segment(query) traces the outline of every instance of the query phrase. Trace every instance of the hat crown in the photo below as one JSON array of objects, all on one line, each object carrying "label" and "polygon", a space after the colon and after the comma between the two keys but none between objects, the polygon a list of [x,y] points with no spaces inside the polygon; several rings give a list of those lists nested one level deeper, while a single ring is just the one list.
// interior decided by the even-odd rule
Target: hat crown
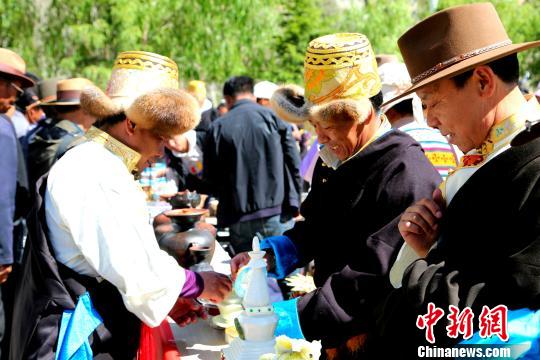
[{"label": "hat crown", "polygon": [[26,64],[22,57],[18,54],[11,50],[4,48],[0,48],[0,74],[6,74],[19,80],[23,88],[34,86],[35,84],[34,80],[27,76],[26,75]]},{"label": "hat crown", "polygon": [[458,62],[468,57],[503,46],[511,44],[508,36],[494,6],[490,3],[480,3],[449,8],[436,13],[414,26],[398,39],[398,44],[404,60],[412,80],[413,84],[453,63]]},{"label": "hat crown", "polygon": [[11,50],[3,48],[0,48],[0,63],[4,65],[8,66],[17,71],[18,73],[23,74],[26,72],[26,66],[25,62],[20,55]]},{"label": "hat crown", "polygon": [[85,78],[71,78],[67,79],[59,80],[56,85],[57,91],[57,93],[63,91],[71,91],[75,90],[81,91],[89,85],[93,84],[92,83],[91,81]]},{"label": "hat crown", "polygon": [[377,66],[375,57],[369,41],[365,35],[357,33],[338,33],[320,37],[311,41],[306,52],[304,64],[305,96],[309,102],[319,104],[338,99],[351,99],[355,100],[372,97],[380,91],[381,86],[377,71]]},{"label": "hat crown", "polygon": [[115,103],[123,108],[128,107],[136,97],[151,90],[159,88],[169,88],[178,89],[178,67],[174,61],[167,57],[154,53],[142,51],[127,51],[119,54],[116,58],[106,92]]},{"label": "hat crown", "polygon": [[272,82],[268,81],[264,81],[258,82],[254,87],[254,95],[256,98],[269,99],[272,97],[273,93],[277,90],[278,86],[278,85]]},{"label": "hat crown", "polygon": [[38,94],[40,101],[45,102],[55,100],[56,98],[57,85],[58,81],[63,80],[63,78],[59,77],[54,77],[56,78],[51,78],[43,80],[38,83]]},{"label": "hat crown", "polygon": [[50,95],[46,98],[42,98],[42,105],[61,106],[79,106],[81,94],[84,89],[93,85],[91,81],[85,78],[69,78],[67,79],[51,79],[47,80],[49,86],[56,81],[56,92],[53,97]]}]

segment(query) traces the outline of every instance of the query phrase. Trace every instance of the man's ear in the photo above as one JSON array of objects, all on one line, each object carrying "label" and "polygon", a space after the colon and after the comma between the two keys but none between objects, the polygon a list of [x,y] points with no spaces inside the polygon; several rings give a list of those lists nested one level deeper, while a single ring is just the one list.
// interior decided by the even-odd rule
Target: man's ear
[{"label": "man's ear", "polygon": [[125,121],[125,125],[126,131],[129,135],[133,135],[136,127],[136,124],[133,122],[128,118],[126,118]]},{"label": "man's ear", "polygon": [[473,73],[473,77],[475,84],[476,90],[481,97],[487,97],[491,96],[495,92],[496,84],[496,76],[492,69],[488,66],[480,66],[475,68]]},{"label": "man's ear", "polygon": [[224,99],[226,103],[227,108],[230,110],[230,109],[234,104],[234,99],[233,97],[228,95],[224,95]]}]

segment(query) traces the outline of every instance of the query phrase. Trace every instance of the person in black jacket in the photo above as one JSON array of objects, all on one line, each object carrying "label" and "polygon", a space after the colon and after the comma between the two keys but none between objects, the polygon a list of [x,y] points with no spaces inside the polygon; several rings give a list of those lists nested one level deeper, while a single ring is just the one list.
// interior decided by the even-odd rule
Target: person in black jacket
[{"label": "person in black jacket", "polygon": [[[401,96],[416,90],[426,109],[428,125],[437,128],[465,153],[460,164],[441,186],[441,190],[409,207],[400,219],[399,228],[407,245],[421,257],[412,263],[395,262],[404,270],[401,287],[392,292],[377,311],[379,338],[371,351],[377,358],[412,357],[427,346],[450,347],[463,340],[464,333],[451,338],[446,327],[451,325],[446,316],[451,305],[457,307],[461,313],[467,308],[475,315],[472,322],[473,332],[482,327],[481,314],[502,304],[508,311],[498,328],[508,327],[508,342],[500,342],[505,347],[517,341],[509,323],[518,309],[523,325],[526,312],[539,315],[540,295],[540,139],[525,132],[520,141],[512,141],[529,123],[540,119],[540,106],[534,97],[524,97],[518,88],[519,66],[516,52],[540,45],[540,41],[512,45],[493,5],[486,3],[460,6],[443,10],[413,26],[398,41],[405,62],[411,74],[413,86],[407,89]],[[433,326],[434,342],[428,342],[425,328],[416,326],[418,317],[426,315],[430,303],[444,311],[445,316]],[[529,334],[540,333],[538,318],[527,325]],[[523,358],[531,359],[540,357],[538,345],[532,347],[536,352]],[[436,39],[430,34],[438,34]]]},{"label": "person in black jacket", "polygon": [[[301,208],[301,214],[305,218],[282,236],[265,238],[260,245],[269,251],[270,262],[276,264],[272,272],[280,278],[313,259],[315,263],[314,279],[318,289],[300,298],[274,306],[281,317],[278,332],[293,337],[304,337],[310,340],[321,339],[329,355],[344,344],[349,336],[361,334],[360,339],[373,328],[369,314],[375,306],[391,289],[388,272],[403,242],[397,227],[400,214],[409,206],[423,197],[429,196],[442,180],[423,152],[421,146],[407,134],[393,128],[379,109],[382,102],[381,86],[373,53],[367,37],[361,34],[332,34],[313,40],[308,47],[305,64],[305,95],[298,87],[288,86],[278,89],[271,100],[281,118],[299,122],[308,120],[315,128],[319,143],[323,145],[314,172],[311,190]],[[246,254],[239,254],[233,260],[233,273],[246,261]],[[279,328],[285,324],[297,325],[289,328]],[[360,285],[365,286],[368,291],[358,291]],[[326,62],[340,66],[326,66]],[[333,49],[331,56],[326,49]]]},{"label": "person in black jacket", "polygon": [[253,79],[246,76],[231,77],[224,85],[223,93],[230,111],[213,122],[207,134],[207,141],[203,150],[203,176],[219,200],[219,205],[217,214],[218,226],[230,228],[231,243],[236,253],[250,249],[253,237],[257,232],[265,236],[279,235],[283,233],[280,215],[284,212],[297,213],[300,203],[301,179],[299,173],[299,154],[289,127],[269,109],[257,104],[253,92]]}]

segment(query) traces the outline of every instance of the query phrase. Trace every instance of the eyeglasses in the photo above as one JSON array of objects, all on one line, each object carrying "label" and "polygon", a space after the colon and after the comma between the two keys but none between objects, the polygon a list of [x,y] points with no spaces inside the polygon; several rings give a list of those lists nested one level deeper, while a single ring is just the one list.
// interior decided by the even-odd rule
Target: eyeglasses
[{"label": "eyeglasses", "polygon": [[13,82],[9,82],[9,85],[13,87],[17,92],[17,96],[15,97],[19,98],[24,94],[24,90],[20,87],[14,83]]}]

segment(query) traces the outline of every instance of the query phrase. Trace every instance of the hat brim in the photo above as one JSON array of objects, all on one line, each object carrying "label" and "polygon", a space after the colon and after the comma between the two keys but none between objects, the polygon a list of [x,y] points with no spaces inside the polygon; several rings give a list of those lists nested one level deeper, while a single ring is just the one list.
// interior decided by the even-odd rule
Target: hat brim
[{"label": "hat brim", "polygon": [[508,45],[470,58],[459,62],[432,75],[413,85],[397,96],[387,101],[381,105],[383,107],[426,86],[439,80],[455,76],[472,69],[477,66],[482,65],[509,55],[532,48],[540,46],[540,40],[538,41]]},{"label": "hat brim", "polygon": [[35,85],[35,81],[14,69],[4,64],[0,64],[0,73],[6,74],[10,77],[17,79],[21,81],[21,86],[22,88],[26,88],[34,86]]},{"label": "hat brim", "polygon": [[274,93],[270,99],[271,107],[279,117],[288,122],[296,124],[301,124],[309,120],[310,116],[309,110],[312,105],[305,100],[304,96],[304,92],[302,88],[296,85],[291,85],[280,86]]},{"label": "hat brim", "polygon": [[123,112],[124,108],[113,102],[111,98],[102,91],[101,89],[94,85],[90,85],[81,92],[80,99],[80,105],[83,110],[99,119],[117,115]]},{"label": "hat brim", "polygon": [[59,102],[53,101],[49,102],[46,102],[40,103],[40,106],[80,106],[80,101],[61,101]]}]

